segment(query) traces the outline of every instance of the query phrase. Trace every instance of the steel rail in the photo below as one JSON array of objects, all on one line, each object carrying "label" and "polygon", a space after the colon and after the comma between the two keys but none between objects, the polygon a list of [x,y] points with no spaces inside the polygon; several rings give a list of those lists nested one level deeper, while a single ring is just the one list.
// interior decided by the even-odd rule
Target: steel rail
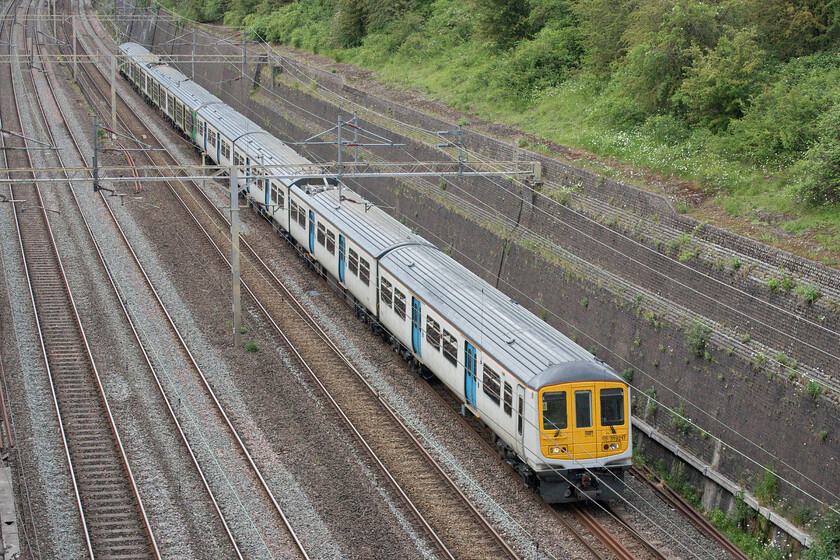
[{"label": "steel rail", "polygon": [[[35,517],[33,513],[28,481],[24,467],[21,459],[19,447],[9,447],[14,450],[18,458],[17,465],[18,475],[23,484],[23,493],[21,496],[21,501],[25,498],[26,512],[21,512],[22,527],[25,540],[31,558],[35,558],[33,547],[33,540],[38,559],[42,558],[37,528],[35,524]],[[9,1],[3,8],[3,20],[0,24],[0,37],[2,37],[3,29],[6,26],[8,13],[14,5],[14,2]],[[8,155],[4,149],[0,149],[3,153],[3,162],[5,170],[9,168],[8,161]],[[26,514],[28,511],[29,523],[31,526],[33,534],[31,538],[28,532]],[[0,137],[0,148],[5,148],[5,139]],[[6,379],[4,374],[3,381],[4,386],[6,386]],[[16,437],[16,431],[12,425],[12,431]],[[2,365],[2,356],[0,356],[0,365]],[[0,125],[2,125],[2,119],[0,119]],[[11,46],[11,40],[8,45]],[[11,401],[9,405],[11,410]],[[13,24],[15,20],[11,20]]]},{"label": "steel rail", "polygon": [[[110,267],[107,262],[74,190],[70,184],[70,192],[77,210],[80,215],[110,284],[116,295],[134,337],[159,390],[177,430],[187,450],[212,503],[238,558],[242,560],[243,556],[222,513],[217,500],[191,446],[171,403],[163,388],[162,383],[128,309]],[[62,117],[62,124],[66,130],[79,156],[83,162],[87,159],[73,130],[67,125],[68,121],[55,93],[54,85],[50,73],[45,72],[47,84],[55,105]],[[50,138],[54,143],[51,128],[47,127]],[[110,207],[107,207],[109,214],[114,217]],[[40,49],[40,45],[36,44],[36,48]]]},{"label": "steel rail", "polygon": [[[133,495],[137,501],[144,527],[156,558],[160,559],[161,555],[152,529],[150,520],[144,506],[137,483],[135,479],[120,435],[102,383],[91,354],[91,359],[99,388],[104,404],[105,409],[120,452],[120,456],[128,476]],[[55,146],[55,143],[40,93],[39,88],[34,87],[34,70],[32,70],[33,76],[33,87],[38,108],[51,144]],[[54,155],[62,168],[64,164],[60,151],[56,150]],[[84,330],[81,324],[81,320],[76,309],[75,303],[73,303],[74,311],[76,311],[79,327],[85,339]],[[52,85],[49,79],[49,75],[45,71],[45,75],[50,90],[53,95]],[[40,52],[40,45],[38,41],[33,41],[35,51]],[[67,288],[72,301],[73,297],[68,283]],[[66,119],[62,112],[62,119],[66,124]],[[56,246],[56,254],[59,259],[58,251]],[[31,3],[30,10],[35,4]]]},{"label": "steel rail", "polygon": [[570,509],[575,518],[592,534],[613,554],[620,560],[636,560],[635,556],[612,534],[594,517],[590,511],[579,508],[577,505],[572,505]]},{"label": "steel rail", "polygon": [[625,517],[619,513],[607,502],[604,506],[606,513],[612,517],[618,522],[623,525],[625,529],[645,547],[656,560],[667,560],[665,555],[631,525]]},{"label": "steel rail", "polygon": [[[306,549],[267,483],[264,476],[254,460],[247,447],[225,411],[194,356],[190,350],[175,322],[159,295],[145,269],[141,267],[141,271],[150,289],[182,347],[188,359],[193,366],[226,425],[270,500],[297,547],[304,558],[309,559]],[[130,245],[120,225],[115,221],[116,225],[134,258],[139,264],[139,258]],[[103,99],[107,99],[92,77],[88,76],[91,85]],[[122,117],[118,115],[119,120],[126,130],[131,130],[123,120]],[[97,72],[101,72],[95,67]]]},{"label": "steel rail", "polygon": [[[50,369],[45,340],[37,307],[29,267],[27,263],[23,237],[17,214],[17,207],[13,213],[25,276],[32,306],[42,354],[49,381],[54,405],[58,420],[65,456],[67,460],[77,509],[82,527],[86,546],[89,557],[93,560],[93,550],[83,508],[75,473],[72,464],[66,433],[62,421],[56,393]],[[13,70],[9,63],[9,85],[12,93],[11,97],[15,105],[19,130],[23,131],[17,100]],[[11,50],[13,36],[10,28],[9,33],[8,49]],[[6,144],[4,135],[0,135],[0,140],[5,148]],[[9,190],[11,197],[15,198],[13,189],[10,185]],[[44,211],[43,216],[49,229],[49,221]],[[16,2],[12,0],[9,4],[9,12]],[[26,138],[21,138],[22,143],[26,146]]]},{"label": "steel rail", "polygon": [[[123,466],[134,492],[134,496],[140,509],[148,539],[156,558],[160,557],[153,535],[149,526],[135,482],[112,414],[72,292],[57,245],[49,218],[37,183],[33,182],[32,186],[37,197],[49,243],[42,239],[41,243],[49,247],[57,265],[57,272],[61,282],[57,285],[65,295],[84,350],[82,354],[86,360],[94,377],[101,401],[109,423],[110,430],[118,449]],[[39,300],[35,295],[35,288],[30,267],[27,261],[27,251],[22,227],[16,207],[14,213],[17,232],[40,342],[50,385],[54,405],[59,424],[65,455],[67,459],[88,555],[94,559],[94,546],[78,482],[65,426],[67,421],[60,405],[56,387],[55,371],[51,363],[53,359],[52,353],[47,347],[41,314],[38,310]],[[19,130],[23,133],[23,127],[14,75],[14,71],[10,68],[10,84]],[[21,137],[20,141],[27,147],[27,137]],[[28,152],[24,152],[26,159],[31,161]],[[10,186],[10,193],[14,199],[14,192]],[[13,38],[10,33],[10,45]],[[40,281],[45,281],[42,275]]]},{"label": "steel rail", "polygon": [[[694,509],[689,503],[671,488],[653,471],[646,465],[640,470],[633,467],[631,473],[646,484],[654,489],[661,498],[670,506],[681,513],[685,517],[698,529],[716,542],[737,560],[749,560],[749,556],[742,551],[716,528],[701,514]],[[654,477],[655,481],[648,477]]]}]

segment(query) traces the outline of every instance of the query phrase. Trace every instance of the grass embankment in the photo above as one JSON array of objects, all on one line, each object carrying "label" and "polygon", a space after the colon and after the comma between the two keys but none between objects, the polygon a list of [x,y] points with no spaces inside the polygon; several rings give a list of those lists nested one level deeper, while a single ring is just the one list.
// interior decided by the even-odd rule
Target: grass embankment
[{"label": "grass embankment", "polygon": [[[703,208],[680,207],[703,218],[716,214],[738,218],[728,224],[773,224],[822,247],[821,261],[834,266],[840,254],[840,60],[835,48],[840,34],[840,8],[819,7],[819,3],[745,0],[702,3],[686,1],[652,2],[533,0],[500,3],[496,0],[438,0],[425,4],[393,0],[340,1],[304,0],[279,6],[273,1],[216,0],[181,7],[199,19],[224,17],[225,23],[250,25],[266,40],[287,44],[370,69],[387,82],[420,89],[454,107],[486,120],[505,123],[538,137],[691,182],[708,197]],[[786,13],[804,20],[776,21]],[[761,241],[779,242],[765,231]]]}]

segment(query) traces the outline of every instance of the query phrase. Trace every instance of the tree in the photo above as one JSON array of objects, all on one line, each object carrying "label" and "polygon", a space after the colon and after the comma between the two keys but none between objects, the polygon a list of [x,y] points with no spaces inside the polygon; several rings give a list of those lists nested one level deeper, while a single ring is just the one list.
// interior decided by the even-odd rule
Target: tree
[{"label": "tree", "polygon": [[501,49],[508,49],[520,40],[530,35],[530,28],[528,20],[530,10],[530,5],[528,0],[471,0],[476,10],[477,32],[484,38],[495,44]]},{"label": "tree", "polygon": [[770,52],[783,61],[796,57],[804,56],[840,44],[840,0],[748,0],[748,8],[752,14],[763,44]]},{"label": "tree", "polygon": [[604,76],[608,75],[613,62],[623,57],[628,52],[623,36],[629,25],[629,18],[634,9],[635,2],[624,0],[589,0],[576,3],[574,9],[580,21],[581,32],[583,36],[582,43],[584,47],[586,65],[595,73]]},{"label": "tree", "polygon": [[337,26],[336,38],[341,45],[345,47],[352,47],[360,45],[366,33],[366,18],[364,6],[361,0],[341,0],[336,22]]},{"label": "tree", "polygon": [[704,53],[696,46],[692,47],[694,62],[693,66],[686,69],[686,77],[673,99],[685,106],[688,122],[696,122],[706,126],[714,132],[725,130],[731,120],[741,118],[753,99],[766,81],[767,75],[764,69],[765,52],[758,46],[753,30],[733,33],[730,29],[731,36],[723,35],[714,49]]}]

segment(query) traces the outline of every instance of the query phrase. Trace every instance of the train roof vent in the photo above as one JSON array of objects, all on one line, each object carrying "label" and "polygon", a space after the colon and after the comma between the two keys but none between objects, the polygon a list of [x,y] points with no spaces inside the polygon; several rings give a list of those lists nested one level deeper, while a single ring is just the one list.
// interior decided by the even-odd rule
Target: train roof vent
[{"label": "train roof vent", "polygon": [[511,345],[515,343],[516,342],[515,338],[512,337],[508,339],[507,338],[506,343],[509,345]]},{"label": "train roof vent", "polygon": [[410,268],[414,266],[416,264],[413,262],[408,262],[406,266]]}]

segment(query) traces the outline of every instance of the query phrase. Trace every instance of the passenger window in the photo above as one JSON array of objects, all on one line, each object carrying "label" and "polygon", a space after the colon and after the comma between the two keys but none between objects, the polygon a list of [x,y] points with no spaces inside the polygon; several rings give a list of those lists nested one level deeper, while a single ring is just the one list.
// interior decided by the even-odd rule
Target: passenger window
[{"label": "passenger window", "polygon": [[392,291],[392,285],[390,281],[382,277],[380,285],[380,297],[381,301],[386,307],[390,308],[392,305],[393,292]]},{"label": "passenger window", "polygon": [[523,430],[524,403],[523,396],[518,396],[518,415],[517,422],[518,434],[522,436]]},{"label": "passenger window", "polygon": [[576,428],[587,428],[592,427],[591,395],[591,391],[587,390],[583,391],[575,391],[575,408]]},{"label": "passenger window", "polygon": [[295,200],[290,200],[290,222],[293,223],[297,221],[299,208]]},{"label": "passenger window", "polygon": [[563,430],[568,427],[567,418],[567,397],[566,392],[549,392],[543,394],[542,400],[543,418],[543,429],[547,431],[559,430]]},{"label": "passenger window", "polygon": [[501,384],[500,375],[484,364],[483,371],[483,392],[497,405],[501,404],[500,403]]},{"label": "passenger window", "polygon": [[322,246],[326,246],[326,231],[325,227],[323,223],[319,223],[317,229],[317,239],[318,243]]},{"label": "passenger window", "polygon": [[504,382],[504,411],[508,416],[512,416],[512,387],[508,382]]},{"label": "passenger window", "polygon": [[439,351],[441,346],[441,335],[439,323],[431,317],[427,317],[426,324],[426,338],[429,343],[434,349]]},{"label": "passenger window", "polygon": [[445,329],[443,329],[442,336],[442,343],[443,355],[448,361],[454,365],[457,365],[457,341],[455,337]]},{"label": "passenger window", "polygon": [[602,389],[600,392],[600,400],[601,422],[601,426],[615,426],[624,424],[624,391],[620,388],[613,388],[609,389]]},{"label": "passenger window", "polygon": [[358,276],[359,272],[359,256],[357,252],[352,248],[350,248],[349,251],[348,267],[351,273]]},{"label": "passenger window", "polygon": [[365,285],[369,285],[369,274],[370,276],[369,268],[369,264],[367,260],[360,258],[359,269],[359,278]]},{"label": "passenger window", "polygon": [[305,229],[306,227],[306,212],[305,207],[301,205],[298,209],[297,221],[300,226]]},{"label": "passenger window", "polygon": [[327,251],[331,254],[335,255],[335,234],[331,231],[328,230],[327,233],[326,245]]},{"label": "passenger window", "polygon": [[394,310],[397,315],[404,321],[406,317],[406,295],[399,290],[399,289],[394,288]]}]

